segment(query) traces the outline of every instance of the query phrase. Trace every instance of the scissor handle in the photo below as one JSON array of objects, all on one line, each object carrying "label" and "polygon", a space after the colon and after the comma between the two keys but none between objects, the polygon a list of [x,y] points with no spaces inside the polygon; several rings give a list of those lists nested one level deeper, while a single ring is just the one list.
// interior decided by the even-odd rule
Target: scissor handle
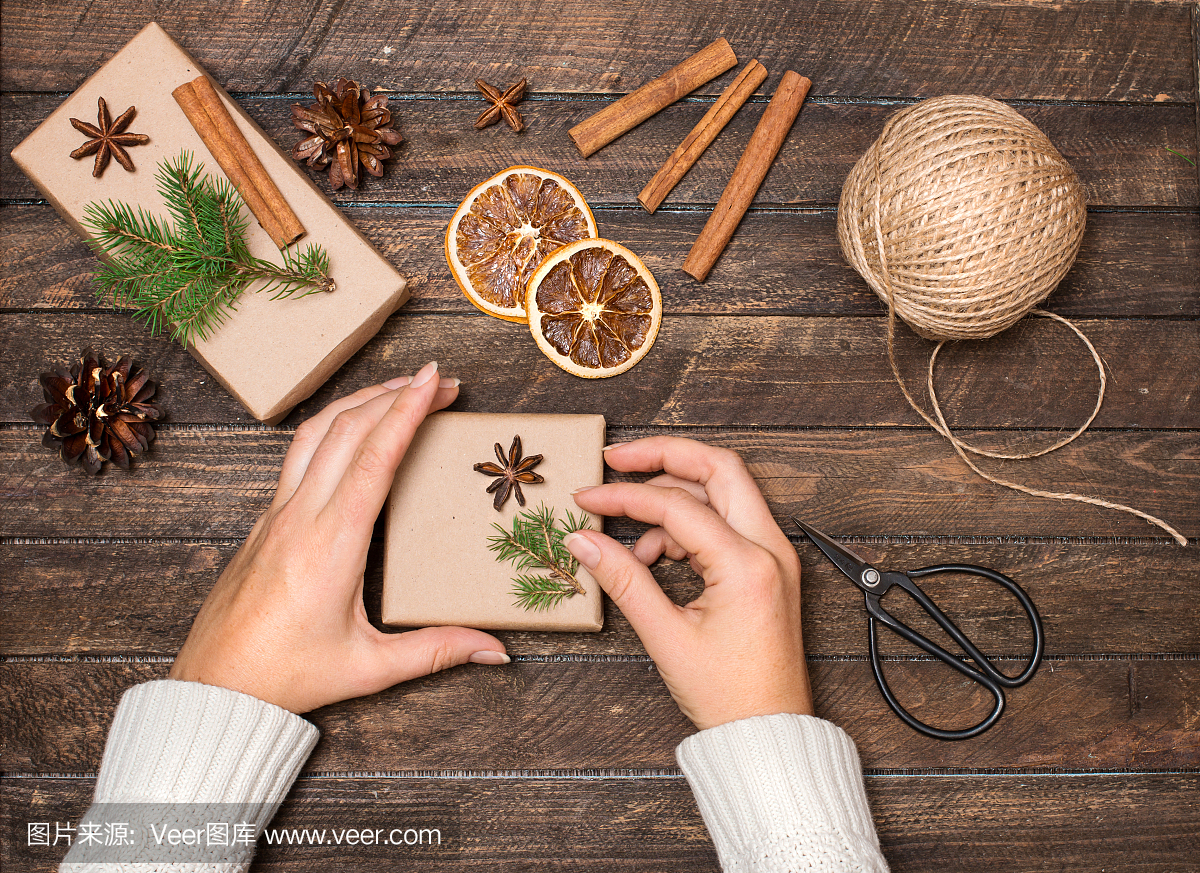
[{"label": "scissor handle", "polygon": [[[900,635],[924,649],[923,641],[937,651],[930,652],[984,687],[992,694],[995,700],[995,708],[984,720],[972,727],[959,730],[946,730],[933,727],[919,720],[905,709],[892,692],[883,673],[877,645],[876,620],[872,614],[868,619],[870,656],[875,679],[883,697],[895,714],[916,731],[932,738],[944,740],[959,740],[974,737],[989,729],[999,718],[1005,706],[1005,698],[1001,686],[982,673],[972,670],[959,659],[952,656],[948,659],[941,659],[941,653],[950,654],[898,622],[897,626],[907,632]],[[898,627],[888,626],[899,633]],[[914,635],[910,639],[907,634]]]},{"label": "scissor handle", "polygon": [[910,586],[902,585],[935,620],[969,655],[987,675],[1004,687],[1015,688],[1024,684],[1034,675],[1041,661],[1045,645],[1043,625],[1036,607],[1023,588],[1007,576],[989,568],[967,564],[940,564],[906,572],[910,580],[940,573],[959,573],[983,577],[1002,585],[1017,599],[1028,619],[1034,636],[1034,650],[1021,673],[1014,677],[1009,677],[995,669],[988,658],[976,649],[951,620],[925,594],[915,582],[910,582]]},{"label": "scissor handle", "polygon": [[[885,573],[885,590],[893,585],[903,588],[966,653],[977,666],[973,668],[958,657],[897,620],[881,606],[879,594],[865,593],[866,605],[869,615],[869,641],[873,670],[882,694],[894,712],[913,728],[928,736],[949,740],[964,739],[978,735],[992,726],[1002,713],[1005,702],[1002,687],[1017,687],[1029,681],[1039,665],[1044,647],[1044,634],[1040,618],[1032,601],[1020,586],[1008,577],[988,568],[963,564],[934,565],[905,573]],[[877,620],[901,637],[986,688],[995,698],[995,707],[989,716],[973,727],[955,731],[937,729],[923,723],[904,710],[892,693],[884,677],[879,656],[875,624]],[[1017,598],[1030,621],[1034,634],[1034,651],[1022,672],[1017,677],[1009,677],[998,671],[989,660],[933,602],[912,579],[945,572],[954,572],[980,576],[999,583]]]}]

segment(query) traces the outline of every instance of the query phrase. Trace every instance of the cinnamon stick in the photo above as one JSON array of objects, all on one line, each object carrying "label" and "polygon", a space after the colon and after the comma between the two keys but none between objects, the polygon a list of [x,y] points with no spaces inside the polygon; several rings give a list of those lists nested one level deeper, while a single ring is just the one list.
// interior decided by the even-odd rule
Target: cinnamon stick
[{"label": "cinnamon stick", "polygon": [[744,103],[765,80],[768,74],[765,67],[755,59],[750,61],[723,93],[638,195],[638,201],[648,212],[653,213],[737,112]]},{"label": "cinnamon stick", "polygon": [[727,40],[720,38],[662,75],[568,130],[584,159],[667,106],[736,65],[737,59]]},{"label": "cinnamon stick", "polygon": [[784,75],[735,169],[713,212],[687,256],[682,269],[697,280],[703,282],[732,236],[762,183],[796,118],[811,86],[811,81],[789,70]]},{"label": "cinnamon stick", "polygon": [[260,224],[279,248],[283,249],[304,235],[305,230],[237,126],[215,89],[205,76],[201,76],[172,91],[174,97],[210,152],[228,177]]}]

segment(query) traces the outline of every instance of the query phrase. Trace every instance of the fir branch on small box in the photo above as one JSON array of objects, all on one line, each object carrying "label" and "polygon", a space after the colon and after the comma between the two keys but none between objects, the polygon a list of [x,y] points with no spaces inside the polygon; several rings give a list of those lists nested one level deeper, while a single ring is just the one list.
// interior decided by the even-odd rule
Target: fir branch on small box
[{"label": "fir branch on small box", "polygon": [[547,575],[521,573],[513,578],[516,603],[527,610],[549,610],[566,598],[586,592],[575,576],[579,563],[561,543],[565,535],[587,527],[590,520],[586,513],[578,517],[567,510],[565,523],[561,525],[555,518],[553,509],[541,504],[537,509],[523,511],[514,516],[511,531],[498,524],[492,524],[499,534],[489,538],[488,548],[497,553],[497,561],[512,561],[518,571],[537,570],[549,571]]},{"label": "fir branch on small box", "polygon": [[320,247],[310,245],[302,254],[284,250],[282,266],[253,256],[246,247],[245,232],[248,225],[241,198],[227,179],[204,176],[204,168],[185,150],[177,159],[160,163],[156,180],[174,222],[173,226],[145,211],[120,202],[92,203],[85,208],[84,223],[95,233],[93,248],[103,257],[95,275],[101,298],[111,297],[117,305],[133,306],[133,317],[150,325],[152,336],[168,330],[185,348],[197,339],[207,339],[235,309],[240,295],[254,282],[264,283],[257,291],[271,293],[272,299],[334,290],[335,283],[329,276],[329,255]]}]

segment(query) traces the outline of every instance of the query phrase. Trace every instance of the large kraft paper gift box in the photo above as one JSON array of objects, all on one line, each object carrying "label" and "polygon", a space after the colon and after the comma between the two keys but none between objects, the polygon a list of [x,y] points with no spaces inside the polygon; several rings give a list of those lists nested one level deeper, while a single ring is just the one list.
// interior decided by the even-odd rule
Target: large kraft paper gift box
[{"label": "large kraft paper gift box", "polygon": [[[514,516],[522,509],[513,493],[498,512],[486,487],[496,480],[472,468],[479,462],[496,463],[495,443],[507,454],[514,436],[520,435],[524,456],[544,455],[535,469],[545,482],[522,486],[527,512],[543,505],[554,510],[557,521],[564,522],[567,511],[582,515],[570,494],[575,488],[602,484],[605,423],[602,415],[538,415],[439,412],[426,418],[399,467],[387,507],[382,618],[386,624],[409,627],[452,625],[507,630],[599,631],[603,625],[602,591],[582,565],[575,574],[586,593],[572,595],[545,611],[528,611],[514,602],[512,578],[520,571],[488,549],[488,538],[497,534],[494,523],[511,531]],[[600,519],[591,516],[589,527],[600,530]]]},{"label": "large kraft paper gift box", "polygon": [[[404,280],[389,262],[351,225],[293,161],[213,82],[236,124],[308,233],[292,249],[314,244],[324,247],[330,256],[330,274],[337,284],[336,291],[273,300],[248,288],[227,321],[205,339],[190,345],[191,354],[257,419],[273,425],[322,384],[371,337],[408,297]],[[169,217],[155,179],[159,164],[189,150],[214,178],[224,174],[172,96],[173,89],[204,74],[204,70],[156,24],[151,23],[90,78],[11,153],[14,160],[70,224],[84,237],[90,236],[80,222],[88,203],[115,200],[138,206],[161,218]],[[130,174],[112,160],[100,179],[92,176],[93,159],[71,160],[69,153],[87,140],[68,121],[72,117],[95,124],[98,98],[103,96],[114,119],[132,105],[138,111],[128,131],[149,135],[150,143],[128,148],[136,169]],[[252,255],[279,264],[281,253],[248,210],[247,242]]]}]

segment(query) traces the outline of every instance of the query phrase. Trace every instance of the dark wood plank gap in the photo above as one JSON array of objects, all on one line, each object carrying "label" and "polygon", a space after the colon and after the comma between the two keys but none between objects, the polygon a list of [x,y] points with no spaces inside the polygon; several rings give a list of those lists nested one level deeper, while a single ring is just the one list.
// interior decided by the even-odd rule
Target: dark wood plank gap
[{"label": "dark wood plank gap", "polygon": [[[51,654],[47,655],[0,655],[0,662],[14,665],[27,664],[172,664],[176,658],[171,655],[75,655]],[[1060,653],[1044,654],[1042,662],[1046,664],[1076,662],[1107,661],[1135,662],[1144,661],[1200,661],[1200,652],[1162,652],[1102,653]],[[514,654],[512,661],[524,663],[582,663],[593,664],[616,663],[649,663],[653,660],[646,654],[592,654],[568,652],[564,653],[526,655]],[[867,654],[826,655],[807,654],[806,660],[813,663],[843,663],[866,662],[870,660]],[[916,650],[912,655],[899,650],[897,654],[886,654],[881,656],[882,663],[917,662],[935,663],[938,659]],[[991,653],[991,658],[1005,670],[1027,664],[1028,652],[1017,654],[1013,653]],[[508,632],[514,636],[525,637],[524,633]],[[395,632],[403,632],[403,628],[395,628]]]}]

